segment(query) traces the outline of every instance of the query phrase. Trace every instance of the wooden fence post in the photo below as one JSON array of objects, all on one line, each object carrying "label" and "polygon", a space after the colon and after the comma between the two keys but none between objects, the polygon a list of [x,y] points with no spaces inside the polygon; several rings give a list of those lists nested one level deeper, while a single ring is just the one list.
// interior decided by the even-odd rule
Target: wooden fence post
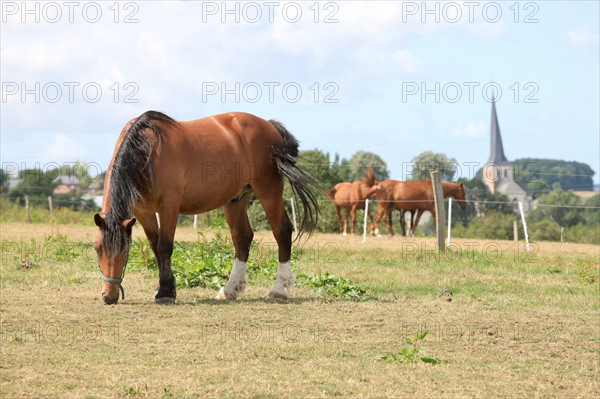
[{"label": "wooden fence post", "polygon": [[445,252],[445,211],[443,193],[440,171],[436,169],[430,171],[434,195],[436,216],[436,224],[437,248],[438,252]]},{"label": "wooden fence post", "polygon": [[49,210],[50,215],[52,215],[53,209],[53,204],[52,197],[50,196],[48,196],[48,200]]}]

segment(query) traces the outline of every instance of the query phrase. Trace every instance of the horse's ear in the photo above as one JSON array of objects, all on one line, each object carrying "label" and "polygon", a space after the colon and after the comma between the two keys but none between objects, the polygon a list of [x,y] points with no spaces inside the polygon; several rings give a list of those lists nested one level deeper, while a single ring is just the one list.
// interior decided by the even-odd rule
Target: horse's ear
[{"label": "horse's ear", "polygon": [[122,226],[128,231],[133,227],[136,221],[135,217],[131,219],[127,219],[122,222]]},{"label": "horse's ear", "polygon": [[98,214],[95,214],[94,217],[95,224],[100,228],[102,227],[104,223],[104,219]]}]

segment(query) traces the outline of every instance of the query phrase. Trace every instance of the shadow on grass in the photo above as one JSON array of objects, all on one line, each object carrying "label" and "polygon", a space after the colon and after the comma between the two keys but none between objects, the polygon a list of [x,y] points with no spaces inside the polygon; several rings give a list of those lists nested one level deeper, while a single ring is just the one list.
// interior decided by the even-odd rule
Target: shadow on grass
[{"label": "shadow on grass", "polygon": [[[307,303],[351,303],[372,302],[387,303],[396,302],[396,300],[386,299],[381,299],[357,300],[349,298],[323,297],[294,297],[287,300],[265,300],[264,297],[244,297],[236,300],[228,301],[219,300],[212,298],[199,298],[195,300],[189,300],[183,301],[177,300],[174,306],[200,306],[204,305],[215,306],[232,306],[236,305],[264,303],[270,305],[301,305]],[[157,305],[152,300],[146,301],[127,301],[119,302],[119,305],[139,306],[141,305],[172,306],[174,305]]]}]

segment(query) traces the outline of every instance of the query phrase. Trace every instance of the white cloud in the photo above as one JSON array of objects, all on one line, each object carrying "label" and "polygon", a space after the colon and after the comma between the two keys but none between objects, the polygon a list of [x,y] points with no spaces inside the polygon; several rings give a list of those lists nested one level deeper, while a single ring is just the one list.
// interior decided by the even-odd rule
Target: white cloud
[{"label": "white cloud", "polygon": [[391,55],[392,60],[396,62],[402,72],[406,74],[414,74],[422,65],[422,61],[414,56],[407,50],[398,50]]},{"label": "white cloud", "polygon": [[567,31],[567,35],[570,40],[572,44],[579,46],[598,46],[600,40],[598,32],[592,32],[587,26],[581,25]]},{"label": "white cloud", "polygon": [[452,136],[456,138],[467,138],[472,139],[485,137],[486,126],[484,122],[480,121],[472,121],[466,124],[459,123],[453,131]]},{"label": "white cloud", "polygon": [[42,159],[47,161],[56,162],[67,159],[67,160],[84,159],[86,158],[87,153],[86,149],[63,133],[55,133],[53,141],[42,153]]}]

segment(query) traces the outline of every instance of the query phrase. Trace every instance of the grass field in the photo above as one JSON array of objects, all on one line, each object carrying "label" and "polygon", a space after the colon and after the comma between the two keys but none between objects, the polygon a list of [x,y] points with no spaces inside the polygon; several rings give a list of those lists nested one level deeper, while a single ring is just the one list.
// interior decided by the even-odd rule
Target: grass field
[{"label": "grass field", "polygon": [[[307,241],[294,266],[296,272],[312,276],[328,273],[345,278],[369,293],[360,300],[325,295],[306,285],[297,287],[288,303],[265,303],[262,299],[275,280],[265,275],[249,275],[249,287],[239,300],[225,304],[212,299],[217,292],[204,288],[179,289],[176,306],[154,306],[152,298],[158,280],[153,270],[128,270],[125,280],[126,300],[115,306],[105,306],[100,298],[101,284],[91,243],[96,235],[94,227],[35,225],[8,223],[2,224],[0,397],[4,398],[239,397],[545,397],[591,398],[600,396],[600,247],[580,244],[540,243],[526,253],[523,242],[455,240],[450,254],[436,257],[432,239],[371,238],[363,245],[360,237],[319,234]],[[273,237],[266,233],[256,234],[263,256],[273,256]],[[197,233],[190,228],[178,230],[177,241],[197,241]],[[423,362],[422,357],[434,358],[438,364]],[[427,331],[425,339],[414,339],[416,334]],[[133,235],[139,236],[142,230],[136,227]],[[63,241],[46,239],[61,236]]]}]

